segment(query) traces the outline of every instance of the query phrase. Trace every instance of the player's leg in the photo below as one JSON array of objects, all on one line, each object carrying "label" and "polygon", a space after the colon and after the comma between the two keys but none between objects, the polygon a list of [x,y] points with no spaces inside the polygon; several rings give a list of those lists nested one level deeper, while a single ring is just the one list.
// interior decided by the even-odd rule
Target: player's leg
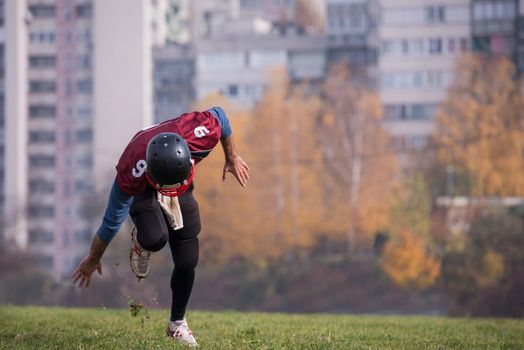
[{"label": "player's leg", "polygon": [[168,239],[168,229],[161,210],[156,198],[157,194],[153,188],[147,186],[143,192],[135,196],[130,209],[130,215],[135,225],[135,228],[132,233],[133,246],[131,250],[130,257],[131,266],[133,271],[138,278],[145,278],[149,272],[149,258],[151,253],[159,250],[164,247]]},{"label": "player's leg", "polygon": [[191,293],[195,277],[195,268],[197,265],[199,257],[199,244],[198,237],[201,227],[198,205],[190,190],[189,191],[179,197],[180,208],[184,222],[184,228],[177,230],[169,229],[169,242],[173,259],[175,266],[171,277],[172,302],[170,320],[167,331],[167,334],[190,345],[197,345],[184,317],[186,309]]},{"label": "player's leg", "polygon": [[199,241],[197,237],[183,241],[176,241],[171,245],[173,254],[173,258],[175,263],[175,267],[172,274],[171,283],[172,294],[171,321],[182,320],[185,315],[186,309],[191,293],[195,278],[195,268],[198,262],[199,254]]}]

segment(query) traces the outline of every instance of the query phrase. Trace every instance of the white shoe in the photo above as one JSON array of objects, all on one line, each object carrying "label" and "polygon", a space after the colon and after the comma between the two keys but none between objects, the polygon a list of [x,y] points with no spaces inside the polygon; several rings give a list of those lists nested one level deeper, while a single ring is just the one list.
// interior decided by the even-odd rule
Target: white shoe
[{"label": "white shoe", "polygon": [[170,321],[167,327],[166,332],[168,336],[173,338],[181,343],[189,346],[194,347],[199,346],[192,334],[192,332],[189,328],[185,318],[182,320],[176,321],[174,322]]},{"label": "white shoe", "polygon": [[151,252],[143,249],[139,244],[136,237],[136,227],[131,231],[132,241],[132,246],[130,254],[130,263],[132,271],[139,280],[144,278],[148,276],[150,268],[150,260]]}]

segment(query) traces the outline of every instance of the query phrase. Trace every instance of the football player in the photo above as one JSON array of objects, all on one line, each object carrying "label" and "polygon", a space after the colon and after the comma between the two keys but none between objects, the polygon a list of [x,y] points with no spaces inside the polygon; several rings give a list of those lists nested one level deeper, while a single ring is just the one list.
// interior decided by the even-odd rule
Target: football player
[{"label": "football player", "polygon": [[88,287],[95,269],[102,274],[101,258],[109,243],[119,230],[129,212],[135,227],[132,231],[132,246],[130,254],[130,261],[132,270],[139,280],[146,277],[149,272],[149,260],[152,252],[160,250],[168,241],[174,264],[171,280],[172,298],[170,320],[167,326],[167,335],[189,345],[198,345],[185,319],[186,306],[189,300],[195,276],[195,269],[199,256],[199,242],[198,237],[201,227],[198,205],[193,195],[193,178],[196,164],[206,157],[220,140],[225,156],[222,180],[229,171],[235,176],[241,186],[245,187],[249,178],[249,167],[237,152],[228,118],[223,109],[218,106],[207,111],[187,113],[140,131],[132,139],[123,152],[116,167],[117,173],[112,185],[106,210],[100,227],[94,236],[90,250],[73,273],[74,283],[81,287]]}]

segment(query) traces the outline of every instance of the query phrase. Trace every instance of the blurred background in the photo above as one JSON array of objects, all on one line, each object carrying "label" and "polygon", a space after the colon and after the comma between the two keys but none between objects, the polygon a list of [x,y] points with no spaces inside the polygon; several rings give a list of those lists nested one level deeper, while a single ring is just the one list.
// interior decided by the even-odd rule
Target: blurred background
[{"label": "blurred background", "polygon": [[149,307],[169,306],[172,261],[167,249],[153,256],[152,276],[137,284],[128,265],[130,222],[125,225],[104,256],[104,276],[96,276],[89,290],[74,289],[70,274],[86,253],[103,214],[119,156],[136,131],[188,111],[223,106],[229,115],[240,154],[251,166],[251,182],[244,190],[231,177],[222,183],[223,154],[219,149],[198,166],[195,184],[203,222],[200,262],[190,308],[303,312],[431,314],[522,317],[524,313],[524,99],[521,75],[524,68],[524,0],[0,0],[0,303],[108,307],[122,307],[139,300]]}]

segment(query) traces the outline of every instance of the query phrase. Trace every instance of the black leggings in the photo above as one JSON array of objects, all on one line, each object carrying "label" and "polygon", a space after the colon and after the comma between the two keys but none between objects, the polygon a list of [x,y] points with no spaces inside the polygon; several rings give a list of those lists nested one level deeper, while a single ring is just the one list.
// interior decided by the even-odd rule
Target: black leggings
[{"label": "black leggings", "polygon": [[150,185],[141,193],[135,196],[130,211],[130,215],[137,229],[137,240],[144,249],[155,252],[163,248],[168,240],[175,268],[171,278],[172,302],[171,307],[171,321],[183,319],[190,296],[195,277],[195,270],[199,257],[199,242],[197,236],[201,230],[201,226],[198,205],[192,193],[193,184],[187,192],[178,197],[183,219],[184,227],[175,231],[169,225],[157,200],[157,192]]}]

